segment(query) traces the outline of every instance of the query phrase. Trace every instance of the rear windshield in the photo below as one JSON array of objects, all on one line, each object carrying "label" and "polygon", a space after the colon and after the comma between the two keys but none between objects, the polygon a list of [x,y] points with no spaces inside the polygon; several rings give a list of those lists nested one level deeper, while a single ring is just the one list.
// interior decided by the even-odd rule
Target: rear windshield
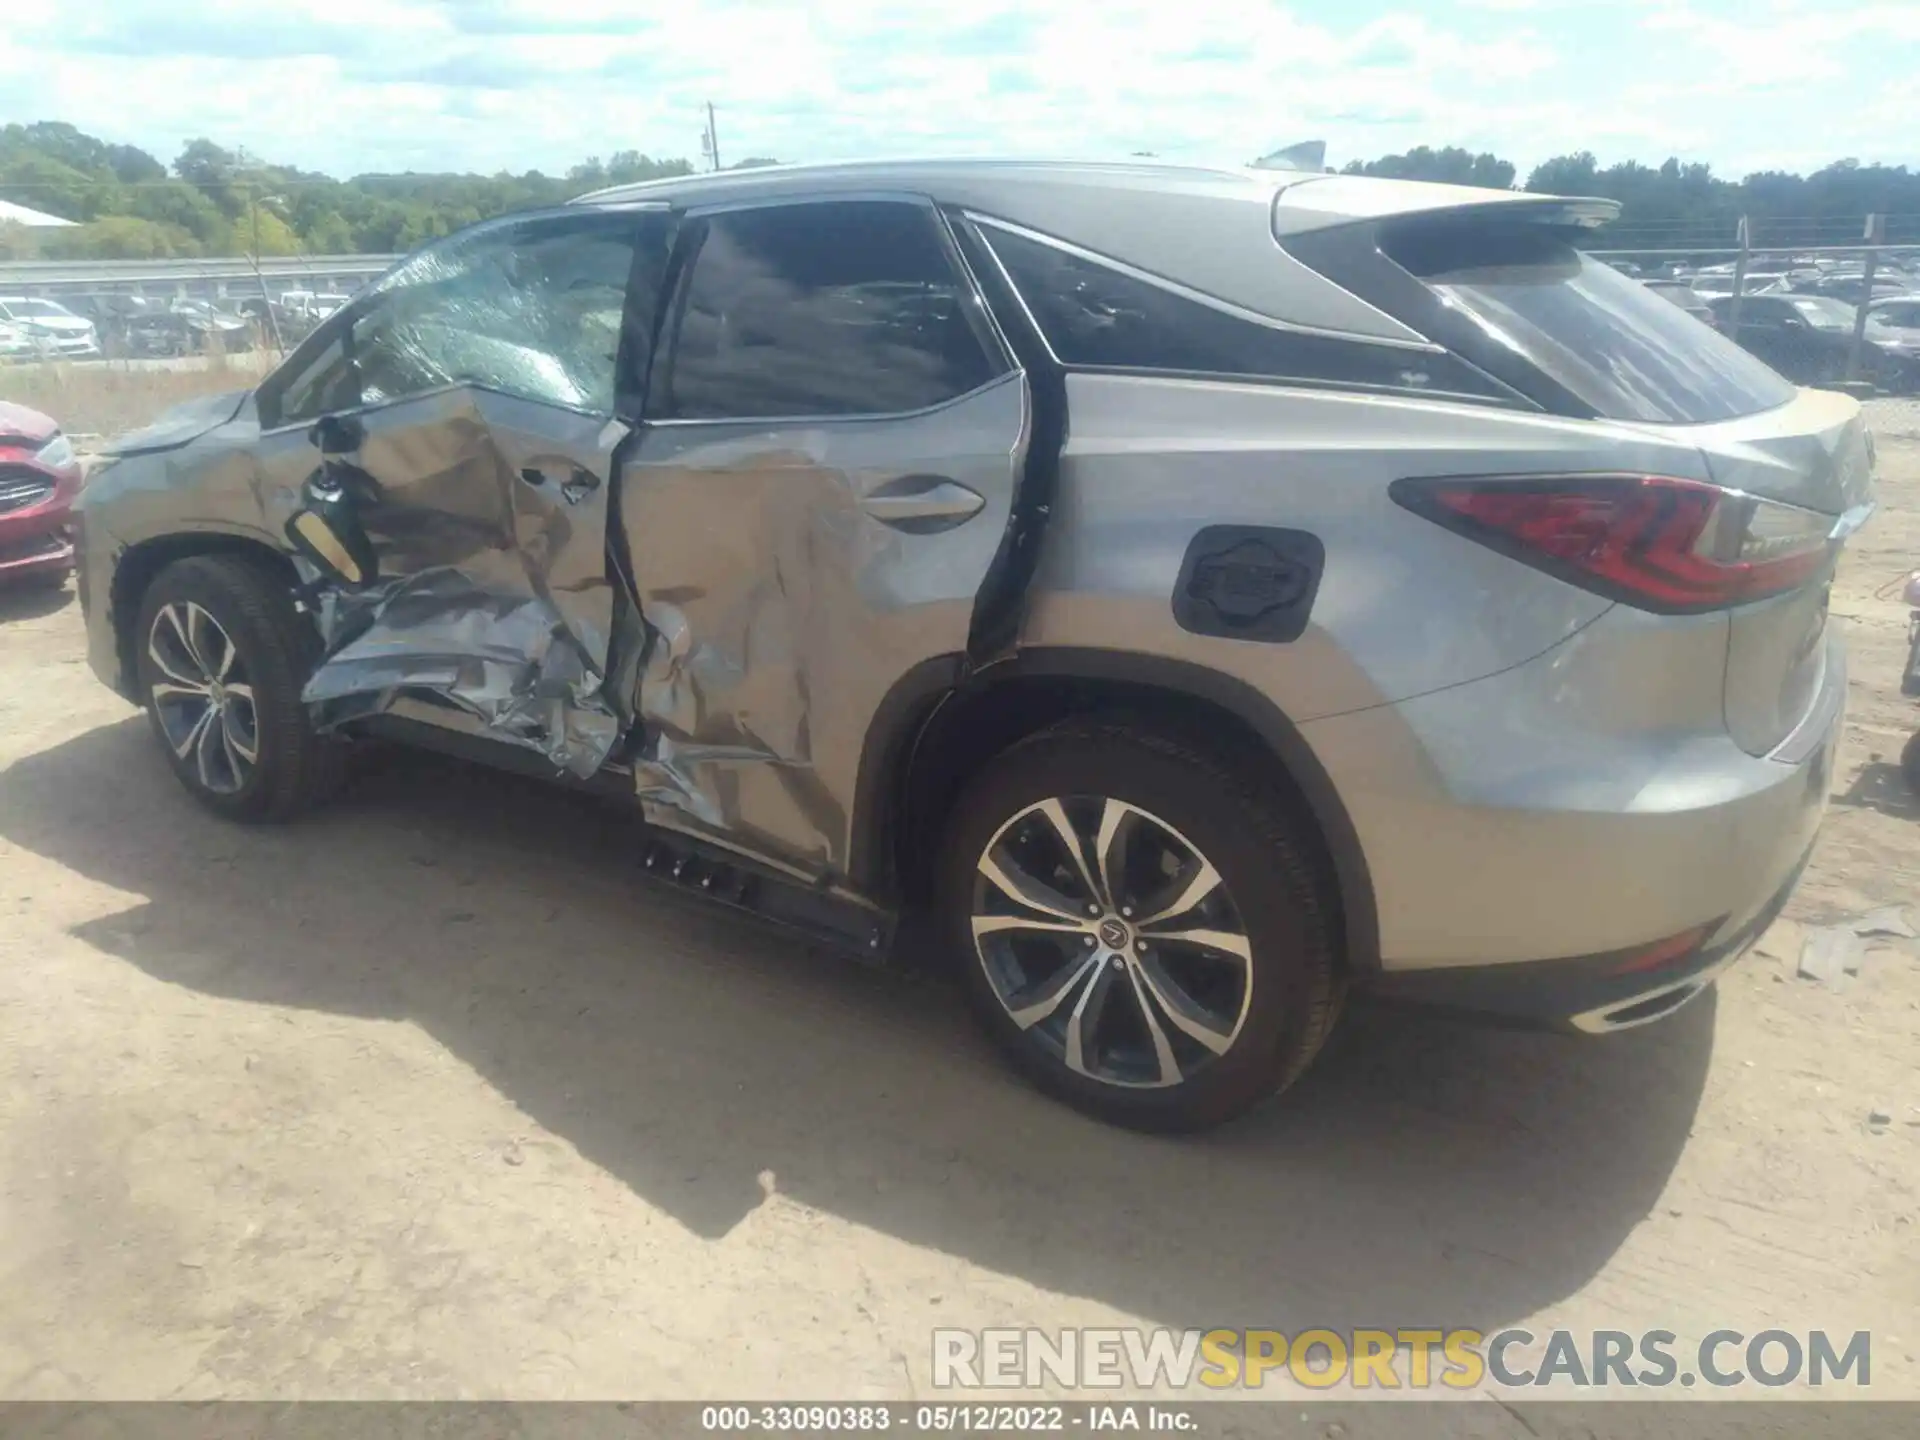
[{"label": "rear windshield", "polygon": [[1477,223],[1386,227],[1380,242],[1387,256],[1427,284],[1448,305],[1471,316],[1491,340],[1519,353],[1604,418],[1657,423],[1709,423],[1774,408],[1794,398],[1794,387],[1771,369],[1646,286],[1575,249],[1563,232],[1543,225]]}]

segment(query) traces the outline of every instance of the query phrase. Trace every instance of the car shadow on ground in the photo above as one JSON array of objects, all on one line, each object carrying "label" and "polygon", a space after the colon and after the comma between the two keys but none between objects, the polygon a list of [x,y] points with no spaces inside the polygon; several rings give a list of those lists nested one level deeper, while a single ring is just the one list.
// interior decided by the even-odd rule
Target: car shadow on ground
[{"label": "car shadow on ground", "polygon": [[1173,1141],[1104,1128],[1030,1092],[975,1037],[949,982],[863,968],[654,887],[635,873],[636,824],[624,810],[531,782],[410,755],[387,763],[325,812],[293,827],[245,829],[210,818],[177,789],[137,716],[87,733],[0,771],[0,835],[145,901],[77,928],[80,937],[167,983],[243,1001],[416,1022],[538,1123],[698,1234],[720,1237],[763,1201],[766,1184],[799,1202],[996,1271],[1175,1325],[1491,1324],[1533,1312],[1581,1287],[1655,1204],[1686,1140],[1707,1073],[1715,1017],[1710,997],[1660,1025],[1595,1042],[1483,1029],[1357,1006],[1320,1063],[1286,1099],[1209,1136]]},{"label": "car shadow on ground", "polygon": [[47,582],[13,582],[0,585],[0,625],[11,621],[39,619],[56,613],[75,601],[75,595],[70,585],[64,582],[58,585]]},{"label": "car shadow on ground", "polygon": [[1899,764],[1876,759],[1865,763],[1846,790],[1834,794],[1832,803],[1843,806],[1871,809],[1896,819],[1920,819],[1920,800],[1909,785]]}]

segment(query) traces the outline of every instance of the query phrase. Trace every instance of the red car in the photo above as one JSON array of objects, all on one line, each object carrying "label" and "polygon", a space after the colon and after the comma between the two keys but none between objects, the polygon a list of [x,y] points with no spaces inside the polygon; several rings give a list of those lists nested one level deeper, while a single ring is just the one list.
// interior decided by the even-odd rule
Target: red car
[{"label": "red car", "polygon": [[81,484],[82,468],[72,446],[53,419],[32,409],[0,400],[0,586],[24,582],[58,584],[73,569],[75,553],[70,530],[70,508]]}]

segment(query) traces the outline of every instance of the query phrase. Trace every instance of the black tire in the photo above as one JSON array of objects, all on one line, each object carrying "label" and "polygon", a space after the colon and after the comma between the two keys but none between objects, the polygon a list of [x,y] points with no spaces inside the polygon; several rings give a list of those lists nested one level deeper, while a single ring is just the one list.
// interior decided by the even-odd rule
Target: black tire
[{"label": "black tire", "polygon": [[1915,733],[1908,741],[1903,748],[1900,761],[1902,775],[1910,793],[1920,797],[1920,733]]},{"label": "black tire", "polygon": [[[285,579],[266,564],[240,555],[190,557],[168,566],[153,581],[143,598],[134,635],[135,670],[149,720],[176,775],[196,799],[223,817],[248,822],[285,820],[325,800],[337,789],[344,772],[342,744],[314,732],[299,694],[319,655],[318,633],[296,610]],[[248,765],[216,772],[220,779],[238,779],[232,788],[211,789],[193,752],[178,754],[154,690],[169,680],[155,656],[154,636],[169,606],[177,616],[187,607],[199,607],[233,644],[235,670],[251,689],[255,759]]]},{"label": "black tire", "polygon": [[[936,881],[936,919],[984,1026],[1019,1069],[1049,1093],[1107,1122],[1159,1132],[1193,1131],[1222,1123],[1290,1085],[1309,1065],[1333,1028],[1344,990],[1332,880],[1317,834],[1278,785],[1249,781],[1248,766],[1231,766],[1194,742],[1123,718],[1068,721],[1023,741],[997,757],[971,781],[950,822]],[[1180,1062],[1178,1083],[1165,1083],[1164,1062],[1156,1060],[1154,1078],[1123,1084],[1070,1068],[1052,1016],[1025,1029],[1015,1021],[988,971],[988,941],[975,945],[975,907],[1001,909],[978,867],[984,853],[1014,818],[1054,796],[1090,815],[1097,800],[1115,799],[1168,826],[1219,873],[1226,896],[1204,904],[1229,906],[1249,949],[1245,973],[1249,989],[1232,1002],[1242,1016],[1224,1053],[1198,1052],[1198,1063]],[[1107,955],[1121,1004],[1149,1010],[1143,972],[1128,963],[1147,930]],[[1039,936],[1021,944],[1058,944],[1068,957],[1085,938]],[[1119,1022],[1142,1038],[1150,1033],[1127,1014]],[[1195,958],[1215,965],[1232,958],[1203,951]],[[1049,969],[1052,955],[1043,951],[1034,975]],[[1161,1035],[1186,1043],[1170,1025],[1160,1024]]]}]

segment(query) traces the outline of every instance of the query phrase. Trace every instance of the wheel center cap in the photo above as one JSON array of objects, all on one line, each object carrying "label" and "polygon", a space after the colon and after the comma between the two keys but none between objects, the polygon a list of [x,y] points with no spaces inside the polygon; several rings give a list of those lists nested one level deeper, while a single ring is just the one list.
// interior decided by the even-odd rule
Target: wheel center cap
[{"label": "wheel center cap", "polygon": [[213,681],[209,687],[210,697],[214,705],[224,707],[227,698],[225,687],[219,681]]},{"label": "wheel center cap", "polygon": [[1110,950],[1121,951],[1127,947],[1130,937],[1130,928],[1120,919],[1109,916],[1099,922],[1096,931],[1102,944]]}]

